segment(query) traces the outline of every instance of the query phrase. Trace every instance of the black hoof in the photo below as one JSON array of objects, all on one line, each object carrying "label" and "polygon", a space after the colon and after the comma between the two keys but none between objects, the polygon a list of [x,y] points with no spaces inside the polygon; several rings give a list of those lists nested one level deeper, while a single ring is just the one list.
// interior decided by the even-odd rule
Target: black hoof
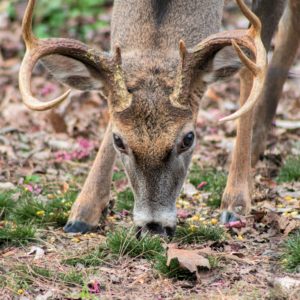
[{"label": "black hoof", "polygon": [[221,213],[220,220],[221,224],[226,224],[230,222],[240,221],[240,220],[239,216],[234,213],[235,212],[227,211],[226,210]]},{"label": "black hoof", "polygon": [[66,233],[86,233],[94,230],[96,228],[82,221],[70,221],[63,228]]}]

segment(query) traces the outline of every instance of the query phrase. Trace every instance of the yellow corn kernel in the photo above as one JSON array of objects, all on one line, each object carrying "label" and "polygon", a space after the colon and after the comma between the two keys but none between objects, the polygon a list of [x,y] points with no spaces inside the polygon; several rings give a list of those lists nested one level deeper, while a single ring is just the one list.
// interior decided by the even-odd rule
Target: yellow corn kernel
[{"label": "yellow corn kernel", "polygon": [[195,215],[190,219],[193,221],[199,221],[200,220],[200,216],[199,215]]},{"label": "yellow corn kernel", "polygon": [[291,217],[296,217],[298,214],[298,212],[296,211],[292,211],[290,214]]},{"label": "yellow corn kernel", "polygon": [[289,196],[285,196],[284,198],[286,201],[290,201],[293,200],[293,197]]},{"label": "yellow corn kernel", "polygon": [[72,238],[71,241],[75,243],[79,243],[80,241],[80,239],[76,237]]},{"label": "yellow corn kernel", "polygon": [[214,225],[218,224],[218,220],[216,218],[212,218],[211,220],[211,224]]},{"label": "yellow corn kernel", "polygon": [[17,294],[20,295],[24,294],[25,291],[22,289],[18,289]]},{"label": "yellow corn kernel", "polygon": [[196,230],[196,226],[194,225],[190,225],[190,227],[189,227],[192,232],[195,232]]},{"label": "yellow corn kernel", "polygon": [[240,233],[237,237],[237,239],[241,241],[245,239],[244,238]]},{"label": "yellow corn kernel", "polygon": [[36,215],[40,217],[44,217],[45,215],[45,211],[43,210],[39,210],[41,211],[37,211],[36,214]]}]

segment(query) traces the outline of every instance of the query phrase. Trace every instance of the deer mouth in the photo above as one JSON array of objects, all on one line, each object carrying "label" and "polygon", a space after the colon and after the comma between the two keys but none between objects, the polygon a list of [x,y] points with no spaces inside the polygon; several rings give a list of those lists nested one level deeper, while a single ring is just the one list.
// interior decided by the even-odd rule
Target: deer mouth
[{"label": "deer mouth", "polygon": [[146,234],[159,235],[163,237],[171,238],[174,236],[176,228],[176,226],[172,227],[167,226],[165,227],[164,227],[160,224],[159,223],[151,222],[142,227],[140,226],[136,227],[136,237],[139,239],[144,235]]}]

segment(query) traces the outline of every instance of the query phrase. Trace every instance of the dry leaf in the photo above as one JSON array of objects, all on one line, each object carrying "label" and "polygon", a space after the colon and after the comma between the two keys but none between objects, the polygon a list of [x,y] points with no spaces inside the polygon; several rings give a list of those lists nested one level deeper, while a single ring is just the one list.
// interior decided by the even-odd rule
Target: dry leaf
[{"label": "dry leaf", "polygon": [[41,258],[45,255],[45,251],[41,248],[36,246],[33,246],[28,253],[28,255],[32,255],[35,254],[34,259],[35,260],[37,260]]},{"label": "dry leaf", "polygon": [[193,273],[195,272],[198,279],[199,273],[199,268],[211,269],[208,259],[198,254],[199,252],[198,250],[194,250],[178,249],[175,244],[169,244],[167,254],[167,266],[169,266],[171,261],[176,258],[178,261],[181,267],[186,269]]}]

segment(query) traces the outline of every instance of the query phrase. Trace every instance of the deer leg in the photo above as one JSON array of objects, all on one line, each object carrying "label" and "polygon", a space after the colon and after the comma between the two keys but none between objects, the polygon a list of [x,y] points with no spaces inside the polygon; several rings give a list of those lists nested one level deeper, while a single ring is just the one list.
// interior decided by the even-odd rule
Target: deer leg
[{"label": "deer leg", "polygon": [[109,201],[112,173],[112,171],[116,155],[113,145],[111,129],[111,125],[109,124],[100,148],[81,192],[72,207],[68,222],[63,229],[67,232],[79,232],[84,233],[91,230],[97,226],[102,212]]},{"label": "deer leg", "polygon": [[[251,203],[250,190],[251,192],[251,179],[250,175],[251,169],[251,147],[253,110],[238,119],[237,128],[237,136],[226,186],[222,199],[221,209],[224,210],[221,216],[221,222],[226,223],[237,219],[236,215],[246,214],[250,211]],[[249,70],[243,68],[241,71],[241,85],[240,92],[241,90],[240,102],[241,106],[245,102],[248,97],[251,90],[253,80],[253,76]]]},{"label": "deer leg", "polygon": [[252,143],[252,165],[255,165],[260,155],[264,152],[267,135],[271,127],[272,122],[276,113],[276,109],[281,95],[283,86],[300,44],[300,0],[290,0],[285,10],[279,25],[279,30],[276,38],[275,49],[268,71],[265,85],[258,103],[255,109],[254,118],[253,138]]}]

